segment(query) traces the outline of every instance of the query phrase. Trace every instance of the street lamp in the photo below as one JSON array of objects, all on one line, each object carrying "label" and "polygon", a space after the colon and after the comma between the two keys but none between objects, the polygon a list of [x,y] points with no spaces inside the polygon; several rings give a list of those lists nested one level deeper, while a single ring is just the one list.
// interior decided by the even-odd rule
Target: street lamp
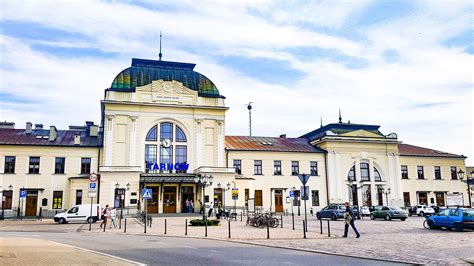
[{"label": "street lamp", "polygon": [[386,191],[384,187],[380,187],[382,188],[379,188],[379,192],[380,192],[386,196],[386,201],[387,205],[389,205],[388,196],[391,192],[391,188],[388,188]]},{"label": "street lamp", "polygon": [[457,173],[457,175],[459,179],[461,182],[465,182],[467,185],[468,196],[469,206],[472,207],[471,193],[470,186],[474,181],[473,177],[472,176],[474,172],[474,171],[471,171],[471,172],[467,177],[465,181],[464,180],[464,174],[465,174],[463,170],[461,168]]},{"label": "street lamp", "polygon": [[207,220],[206,219],[205,200],[205,189],[207,186],[211,186],[213,182],[213,177],[212,175],[208,175],[210,176],[203,174],[205,175],[199,175],[194,178],[194,182],[202,187],[202,195],[203,201],[202,199],[203,215],[203,221]]},{"label": "street lamp", "polygon": [[131,185],[129,184],[131,183],[127,183],[126,186],[126,190],[129,191]]}]

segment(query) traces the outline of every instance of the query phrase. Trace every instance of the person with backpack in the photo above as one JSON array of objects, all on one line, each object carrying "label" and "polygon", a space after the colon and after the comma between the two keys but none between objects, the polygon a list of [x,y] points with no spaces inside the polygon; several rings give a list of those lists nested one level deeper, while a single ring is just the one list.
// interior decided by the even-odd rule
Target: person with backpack
[{"label": "person with backpack", "polygon": [[107,206],[103,209],[101,217],[102,221],[100,225],[100,229],[104,225],[105,228],[107,224],[108,212],[108,206],[110,205],[105,205]]},{"label": "person with backpack", "polygon": [[114,228],[118,227],[116,225],[116,217],[117,211],[116,213],[116,209],[115,207],[113,208],[112,209],[109,214],[110,215],[110,219],[111,221],[109,229],[110,228],[111,230],[113,224]]},{"label": "person with backpack", "polygon": [[348,238],[347,237],[349,226],[350,225],[353,229],[356,234],[356,238],[360,238],[360,234],[355,226],[354,221],[356,217],[355,216],[352,209],[350,207],[348,202],[345,202],[346,209],[344,214],[344,218],[345,226],[343,238],[344,237]]}]

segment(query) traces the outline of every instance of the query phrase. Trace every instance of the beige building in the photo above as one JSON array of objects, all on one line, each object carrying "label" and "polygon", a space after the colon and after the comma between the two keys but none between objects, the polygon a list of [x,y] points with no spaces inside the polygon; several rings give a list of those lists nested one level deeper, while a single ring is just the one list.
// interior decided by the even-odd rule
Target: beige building
[{"label": "beige building", "polygon": [[[465,157],[404,144],[400,141],[395,133],[384,135],[377,125],[366,125],[340,122],[323,126],[298,138],[229,136],[225,135],[225,99],[211,80],[194,70],[194,64],[155,60],[133,59],[132,65],[119,73],[101,101],[102,119],[100,127],[89,122],[83,127],[72,127],[68,130],[33,128],[30,122],[25,129],[14,129],[12,123],[2,123],[0,130],[0,188],[4,197],[3,206],[9,216],[15,215],[18,208],[26,215],[50,214],[75,204],[91,202],[87,195],[89,173],[99,174],[99,191],[98,200],[100,204],[124,208],[129,214],[146,210],[150,213],[177,213],[189,211],[199,212],[203,199],[208,205],[267,210],[278,212],[302,211],[302,196],[300,174],[309,174],[307,207],[316,210],[328,204],[349,201],[355,205],[382,205],[405,206],[419,204],[444,205],[446,193],[463,193],[465,205],[469,203],[465,184],[454,178],[454,172],[464,168]],[[151,199],[145,202],[141,195],[145,188],[151,190]],[[20,189],[27,192],[25,201],[19,201]]]}]

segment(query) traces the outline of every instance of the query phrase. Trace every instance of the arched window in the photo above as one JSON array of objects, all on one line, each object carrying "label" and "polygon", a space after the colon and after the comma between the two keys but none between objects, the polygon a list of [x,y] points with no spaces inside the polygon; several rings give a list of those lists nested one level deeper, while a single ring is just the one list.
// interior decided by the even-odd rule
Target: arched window
[{"label": "arched window", "polygon": [[348,181],[356,181],[355,170],[355,166],[351,166],[353,167],[349,170],[348,177]]},{"label": "arched window", "polygon": [[[146,136],[145,149],[145,161],[147,172],[160,172],[160,169],[149,170],[149,165],[173,164],[180,163],[187,164],[187,140],[186,135],[181,128],[173,123],[167,122],[161,122],[150,129]],[[176,172],[187,172],[184,170],[179,170]],[[172,170],[168,170],[168,166],[166,171],[172,172]]]},{"label": "arched window", "polygon": [[374,180],[379,182],[382,181],[381,176],[379,172],[375,166],[374,169]]},{"label": "arched window", "polygon": [[157,139],[157,126],[155,126],[151,128],[147,134],[146,139],[146,141],[156,141]]}]

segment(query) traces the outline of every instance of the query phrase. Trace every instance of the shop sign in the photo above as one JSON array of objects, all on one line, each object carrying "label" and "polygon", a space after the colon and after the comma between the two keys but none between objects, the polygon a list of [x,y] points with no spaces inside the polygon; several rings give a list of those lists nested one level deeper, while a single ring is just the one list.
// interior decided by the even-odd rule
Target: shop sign
[{"label": "shop sign", "polygon": [[238,188],[232,188],[232,199],[234,200],[238,200],[238,195],[239,191]]},{"label": "shop sign", "polygon": [[174,170],[178,171],[182,171],[184,172],[188,170],[189,166],[189,164],[183,163],[179,163],[173,164],[169,163],[167,164],[163,163],[157,164],[159,163],[152,164],[154,163],[148,163],[147,166],[148,170],[153,171],[172,171]]}]

